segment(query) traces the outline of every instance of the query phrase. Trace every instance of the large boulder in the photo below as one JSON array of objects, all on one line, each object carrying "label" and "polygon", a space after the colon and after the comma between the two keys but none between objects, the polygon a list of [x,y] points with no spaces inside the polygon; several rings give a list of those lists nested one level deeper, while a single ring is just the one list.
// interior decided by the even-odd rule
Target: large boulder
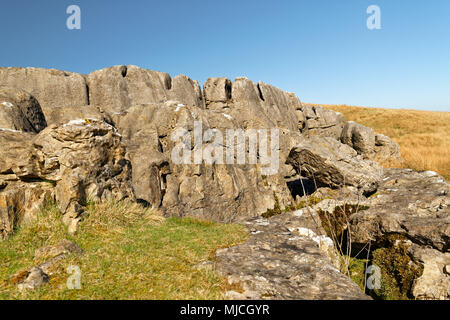
[{"label": "large boulder", "polygon": [[348,121],[342,131],[341,138],[342,143],[347,144],[358,152],[358,154],[369,155],[374,152],[375,142],[375,133],[373,129],[352,121]]},{"label": "large boulder", "polygon": [[14,87],[22,89],[28,92],[37,99],[45,116],[52,108],[62,108],[70,106],[80,106],[89,104],[88,91],[84,77],[80,74],[52,69],[32,68],[0,68],[0,85]]},{"label": "large boulder", "polygon": [[126,150],[116,129],[106,123],[100,121],[79,119],[60,126],[52,125],[36,135],[6,131],[0,131],[0,142],[4,142],[7,149],[0,160],[0,211],[2,230],[2,237],[6,236],[13,231],[11,227],[27,218],[31,218],[39,209],[39,205],[50,196],[56,199],[59,208],[63,215],[63,220],[69,227],[69,231],[74,232],[83,212],[84,205],[90,200],[96,201],[107,198],[114,197],[119,199],[134,198],[131,182],[131,168],[129,160],[125,156]]},{"label": "large boulder", "polygon": [[26,91],[12,87],[0,86],[0,128],[20,131],[37,133],[44,129],[47,125],[44,114],[38,101]]},{"label": "large boulder", "polygon": [[322,187],[341,188],[345,186],[351,186],[356,187],[361,190],[363,194],[369,194],[376,191],[382,175],[382,169],[379,165],[372,161],[362,159],[355,150],[330,137],[323,138],[316,136],[309,138],[305,138],[302,142],[292,149],[286,162],[292,165],[300,175],[304,176],[316,183],[318,187]]},{"label": "large boulder", "polygon": [[375,133],[373,129],[352,121],[348,121],[344,127],[341,134],[341,142],[350,146],[357,151],[357,153],[366,158],[381,162],[392,161],[400,161],[401,159],[400,148],[398,144],[385,135]]},{"label": "large boulder", "polygon": [[394,141],[390,138],[382,134],[375,134],[375,153],[372,158],[377,161],[383,162],[388,161],[402,161],[401,151],[399,144]]},{"label": "large boulder", "polygon": [[312,136],[331,137],[335,139],[340,139],[341,134],[346,121],[344,116],[341,113],[328,110],[320,106],[303,105],[300,109],[302,115],[299,115],[299,122],[303,132],[308,136]]},{"label": "large boulder", "polygon": [[112,117],[101,108],[99,106],[91,105],[87,105],[83,106],[72,106],[61,108],[55,108],[48,111],[46,115],[46,120],[49,125],[62,125],[67,123],[73,120],[82,119],[90,119],[99,121],[103,121],[107,123],[112,124],[113,122]]},{"label": "large boulder", "polygon": [[412,289],[412,293],[416,299],[449,300],[450,298],[450,252],[442,252],[414,244],[412,244],[409,249],[409,253],[417,264],[422,265],[423,271],[420,277],[416,279]]}]

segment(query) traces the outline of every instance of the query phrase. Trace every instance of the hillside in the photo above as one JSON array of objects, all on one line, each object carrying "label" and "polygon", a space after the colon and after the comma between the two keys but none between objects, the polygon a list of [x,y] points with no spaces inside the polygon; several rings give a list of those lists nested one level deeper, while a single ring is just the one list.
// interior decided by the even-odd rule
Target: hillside
[{"label": "hillside", "polygon": [[345,116],[347,120],[357,122],[372,128],[376,131],[390,137],[400,145],[402,155],[404,159],[404,163],[391,163],[391,166],[398,166],[420,170],[431,170],[443,175],[446,179],[450,179],[450,112],[439,112],[399,109],[390,109],[372,108],[342,105],[321,105],[330,110],[341,112]]}]

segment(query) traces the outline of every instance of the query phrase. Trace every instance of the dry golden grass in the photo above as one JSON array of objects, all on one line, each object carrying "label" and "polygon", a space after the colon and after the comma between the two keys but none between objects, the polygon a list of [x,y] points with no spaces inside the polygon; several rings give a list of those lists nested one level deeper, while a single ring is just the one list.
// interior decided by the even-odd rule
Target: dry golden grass
[{"label": "dry golden grass", "polygon": [[450,179],[450,112],[441,112],[425,111],[402,109],[392,109],[372,108],[342,105],[321,105],[328,109],[340,112],[345,116],[347,120],[355,121],[372,128],[377,132],[388,136],[398,143],[399,143],[404,161],[399,164],[390,164],[390,166],[397,166],[414,169],[419,171],[426,170],[431,170],[443,175],[446,179]]}]

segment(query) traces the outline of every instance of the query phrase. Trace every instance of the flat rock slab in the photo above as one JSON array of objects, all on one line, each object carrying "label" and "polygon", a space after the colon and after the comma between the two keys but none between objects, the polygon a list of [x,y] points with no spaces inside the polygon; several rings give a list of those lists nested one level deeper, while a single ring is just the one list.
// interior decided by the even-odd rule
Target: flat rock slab
[{"label": "flat rock slab", "polygon": [[258,218],[247,221],[246,225],[252,236],[243,244],[230,248],[217,251],[216,269],[228,278],[228,282],[238,288],[227,292],[227,298],[234,299],[276,299],[306,300],[326,299],[331,300],[354,299],[362,300],[369,299],[355,283],[341,273],[333,264],[333,259],[327,252],[331,240],[322,234],[320,223],[316,216],[310,215],[304,209],[291,213],[287,213],[268,219]]},{"label": "flat rock slab", "polygon": [[380,184],[376,194],[369,198],[367,203],[370,208],[353,215],[351,221],[352,241],[359,243],[366,243],[370,240],[375,241],[382,241],[385,235],[393,233],[403,235],[415,243],[432,247],[445,253],[450,247],[450,191],[448,182],[433,171],[419,172],[408,169],[386,169],[383,180]]}]

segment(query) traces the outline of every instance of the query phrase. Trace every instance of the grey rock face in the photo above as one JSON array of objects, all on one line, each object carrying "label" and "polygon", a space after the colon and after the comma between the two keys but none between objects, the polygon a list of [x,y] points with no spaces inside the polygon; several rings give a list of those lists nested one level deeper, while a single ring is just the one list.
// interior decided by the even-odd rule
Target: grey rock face
[{"label": "grey rock face", "polygon": [[51,70],[39,68],[0,68],[0,85],[14,87],[22,89],[29,93],[37,99],[42,108],[45,116],[49,110],[56,108],[63,108],[69,106],[80,106],[89,104],[88,94],[85,80],[83,76],[79,74],[51,69]]},{"label": "grey rock face", "polygon": [[43,247],[36,250],[34,258],[38,260],[49,259],[49,260],[31,268],[31,269],[17,273],[11,277],[11,281],[16,284],[20,291],[33,290],[49,282],[50,278],[53,274],[53,269],[57,263],[66,258],[70,254],[75,254],[79,255],[85,252],[76,244],[68,240],[62,240],[56,245]]},{"label": "grey rock face", "polygon": [[448,182],[434,172],[417,172],[407,169],[386,169],[384,177],[378,188],[376,195],[368,199],[369,209],[360,212],[352,218],[352,239],[357,243],[366,243],[370,240],[375,241],[382,241],[386,234],[399,234],[405,236],[418,244],[431,247],[444,252],[450,249],[450,199]]},{"label": "grey rock face", "polygon": [[341,134],[345,123],[345,117],[340,113],[325,109],[319,106],[314,106],[304,105],[301,109],[303,113],[305,125],[303,131],[306,135],[311,136],[331,137],[335,139],[340,139]]},{"label": "grey rock face", "polygon": [[41,268],[37,267],[33,267],[29,272],[28,270],[28,275],[24,281],[18,284],[18,288],[20,291],[29,290],[33,290],[43,285],[44,284],[49,282],[49,278],[48,276]]},{"label": "grey rock face", "polygon": [[417,263],[423,265],[423,274],[415,282],[413,288],[413,295],[418,299],[449,300],[450,298],[450,275],[446,272],[446,268],[450,263],[450,252],[441,252],[432,248],[428,248],[414,244],[412,244],[409,250],[413,260]]},{"label": "grey rock face", "polygon": [[334,248],[331,240],[325,236],[317,216],[301,211],[287,213],[268,219],[253,219],[246,222],[247,227],[252,235],[246,243],[227,249],[217,251],[216,259],[217,259],[216,267],[219,272],[227,277],[229,283],[240,286],[243,292],[227,291],[227,297],[231,299],[290,299],[294,300],[309,299],[348,299],[365,300],[370,298],[363,293],[358,286],[340,272],[333,264],[333,260],[330,256],[330,248]]},{"label": "grey rock face", "polygon": [[373,155],[373,159],[379,161],[394,160],[400,161],[402,160],[400,148],[398,144],[388,137],[384,135],[380,134],[376,134],[375,139],[375,154]]},{"label": "grey rock face", "polygon": [[0,86],[0,128],[37,133],[44,129],[47,126],[46,121],[39,102],[32,96],[23,90],[11,87]]},{"label": "grey rock face", "polygon": [[346,144],[350,146],[358,152],[358,154],[366,154],[368,155],[374,153],[375,141],[375,134],[373,129],[367,127],[352,121],[349,121],[345,126],[341,135],[341,141]]},{"label": "grey rock face", "polygon": [[[171,138],[176,129],[183,128],[187,130],[193,144],[194,141],[194,121],[202,121],[201,135],[208,129],[217,129],[225,135],[225,130],[239,127],[234,119],[216,111],[197,108],[199,107],[182,105],[177,102],[169,102],[158,105],[143,105],[131,107],[122,116],[117,124],[129,152],[133,170],[133,185],[137,198],[144,200],[157,207],[161,205],[167,214],[180,216],[189,215],[219,221],[235,221],[258,215],[275,205],[274,192],[278,194],[281,205],[288,205],[291,200],[290,193],[280,174],[263,177],[257,165],[242,164],[238,165],[195,163],[191,155],[192,164],[177,164],[173,162],[172,152],[179,141],[173,141]],[[206,150],[211,143],[204,143],[203,145],[191,146],[196,150]]]},{"label": "grey rock face", "polygon": [[[0,226],[2,238],[6,236],[12,231],[11,225],[22,220],[26,216],[31,216],[35,214],[27,211],[28,206],[35,210],[32,200],[41,199],[48,194],[47,190],[51,190],[61,211],[64,215],[63,221],[69,226],[69,231],[74,232],[87,199],[95,200],[113,196],[120,198],[135,198],[131,185],[131,169],[130,162],[125,157],[125,148],[121,142],[121,138],[114,128],[103,122],[84,120],[76,120],[61,126],[52,126],[33,136],[28,134],[4,131],[0,131],[0,141],[4,142],[7,152],[6,157],[2,157],[0,163],[0,179],[4,186],[0,191]],[[38,192],[30,192],[30,190],[41,190]]]},{"label": "grey rock face", "polygon": [[[334,210],[339,204],[357,203],[367,207],[351,216],[350,234],[356,245],[363,245],[369,241],[379,247],[387,234],[398,234],[411,240],[409,253],[413,262],[424,267],[424,272],[414,285],[413,293],[416,298],[448,299],[450,263],[448,259],[450,229],[448,183],[435,173],[390,169],[383,174],[381,167],[371,160],[382,161],[400,158],[400,147],[389,138],[357,123],[347,122],[341,114],[318,107],[303,106],[295,95],[261,82],[255,83],[243,77],[231,81],[225,78],[210,78],[201,89],[197,82],[183,75],[172,78],[167,74],[131,66],[117,66],[96,71],[86,76],[62,71],[33,68],[0,68],[0,239],[10,235],[16,225],[34,218],[38,207],[55,198],[71,231],[75,231],[87,198],[104,199],[112,196],[143,200],[156,207],[160,207],[169,215],[190,216],[219,221],[246,221],[252,236],[245,244],[218,252],[218,268],[233,282],[239,282],[243,287],[244,293],[229,292],[230,298],[279,299],[366,299],[359,289],[336,269],[339,263],[331,240],[325,236],[317,212]],[[279,172],[264,176],[261,164],[176,164],[170,156],[177,142],[171,139],[177,128],[184,128],[193,142],[195,121],[202,121],[202,133],[211,128],[223,133],[227,129],[279,129]],[[322,187],[313,196],[330,198],[337,192],[337,198],[323,200],[313,208],[277,216],[269,220],[252,219],[278,204],[282,210],[294,201],[285,181],[305,177]],[[49,267],[73,247],[68,243],[40,250],[36,256],[57,256],[22,275],[21,281],[23,289],[36,287],[47,281]],[[191,149],[204,154],[213,143],[209,141],[200,145],[192,144]],[[243,147],[240,141],[233,141],[232,148]],[[248,146],[243,146],[247,156],[250,151]]]},{"label": "grey rock face", "polygon": [[361,155],[366,158],[371,159],[376,161],[401,160],[400,148],[398,144],[385,135],[375,133],[373,129],[367,127],[352,121],[347,122],[342,131],[341,138],[342,143],[349,145],[357,151]]},{"label": "grey rock face", "polygon": [[379,165],[372,161],[362,159],[362,157],[357,155],[356,151],[349,147],[332,138],[312,137],[304,140],[291,151],[286,163],[291,164],[299,173],[316,182],[319,187],[325,187],[340,188],[344,186],[353,186],[361,189],[363,193],[370,193],[376,191],[378,184],[381,179],[382,169]]},{"label": "grey rock face", "polygon": [[191,80],[184,76],[178,76],[173,81],[167,73],[158,72],[140,68],[135,66],[117,66],[92,72],[87,78],[87,82],[89,89],[90,104],[101,106],[103,109],[111,114],[123,112],[132,106],[141,104],[162,103],[174,99],[181,99],[180,103],[196,103],[197,107],[201,107],[201,93],[197,82]]},{"label": "grey rock face", "polygon": [[49,125],[55,125],[59,126],[68,123],[73,120],[82,119],[88,119],[100,121],[103,121],[110,124],[113,123],[112,117],[107,113],[103,111],[103,109],[98,106],[92,105],[88,105],[84,106],[68,107],[61,108],[57,108],[49,110],[46,115],[46,120]]}]

